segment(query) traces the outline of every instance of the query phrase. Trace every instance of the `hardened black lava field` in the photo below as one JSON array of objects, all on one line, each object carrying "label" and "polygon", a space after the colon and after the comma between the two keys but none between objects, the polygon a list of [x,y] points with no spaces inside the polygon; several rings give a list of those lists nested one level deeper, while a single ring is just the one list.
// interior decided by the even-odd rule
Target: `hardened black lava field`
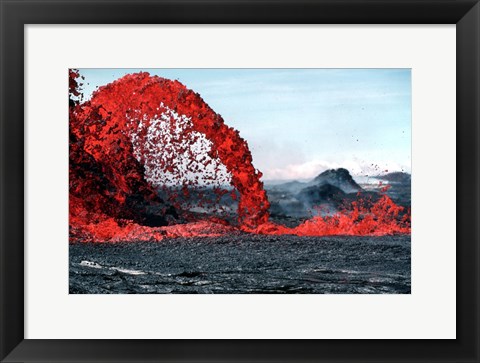
[{"label": "hardened black lava field", "polygon": [[70,243],[69,294],[212,294],[264,294],[279,293],[302,294],[409,294],[411,290],[411,236],[398,236],[366,237],[337,236],[333,237],[301,237],[288,235],[276,236],[242,234],[233,236],[183,238],[167,239],[161,242],[141,243],[136,242],[114,243]]}]

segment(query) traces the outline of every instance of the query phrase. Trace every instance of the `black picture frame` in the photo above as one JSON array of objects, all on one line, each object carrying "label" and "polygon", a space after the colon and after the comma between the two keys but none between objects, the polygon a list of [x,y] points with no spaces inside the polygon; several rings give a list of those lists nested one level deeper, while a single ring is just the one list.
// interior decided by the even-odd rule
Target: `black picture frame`
[{"label": "black picture frame", "polygon": [[[1,227],[0,358],[2,362],[168,362],[311,362],[315,361],[338,362],[480,362],[479,335],[479,170],[480,6],[477,0],[298,0],[257,1],[251,0],[179,0],[175,1],[65,0],[0,0],[1,28],[1,83],[0,118],[1,155],[0,212]],[[180,23],[205,24],[209,23],[282,24],[456,24],[457,97],[456,141],[457,153],[456,175],[457,185],[457,256],[457,339],[453,340],[96,340],[24,340],[24,102],[24,24],[155,24],[159,23]]]}]

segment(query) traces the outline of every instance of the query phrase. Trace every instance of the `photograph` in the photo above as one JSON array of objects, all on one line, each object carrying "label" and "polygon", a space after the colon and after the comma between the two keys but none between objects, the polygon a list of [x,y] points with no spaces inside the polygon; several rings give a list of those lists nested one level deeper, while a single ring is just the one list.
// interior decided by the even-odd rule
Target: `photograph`
[{"label": "photograph", "polygon": [[141,69],[100,68],[72,68],[68,70],[69,136],[69,294],[411,294],[411,164],[412,80],[410,68],[167,68]]},{"label": "photograph", "polygon": [[0,34],[0,232],[0,362],[218,362],[469,363],[480,362],[479,336],[480,237],[480,0],[211,1],[115,0],[0,1],[2,30]]}]

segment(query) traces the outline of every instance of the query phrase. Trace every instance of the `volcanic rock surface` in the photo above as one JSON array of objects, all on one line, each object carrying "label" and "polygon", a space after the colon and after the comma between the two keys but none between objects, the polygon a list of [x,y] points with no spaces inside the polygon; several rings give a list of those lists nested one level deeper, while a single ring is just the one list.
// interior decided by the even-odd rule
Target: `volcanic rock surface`
[{"label": "volcanic rock surface", "polygon": [[386,181],[393,183],[404,184],[410,184],[411,182],[411,175],[407,173],[403,172],[392,172],[382,175],[374,176],[373,178]]},{"label": "volcanic rock surface", "polygon": [[158,243],[70,244],[70,294],[111,294],[118,293],[153,294],[162,293],[203,294],[210,293],[267,294],[271,293],[288,294],[330,293],[335,294],[407,294],[411,292],[410,236],[355,237],[324,237],[272,236],[244,234],[202,238],[177,238]]},{"label": "volcanic rock surface", "polygon": [[334,186],[339,189],[345,193],[353,193],[360,192],[363,190],[355,181],[352,177],[347,169],[343,168],[339,168],[337,169],[330,169],[323,172],[313,179],[309,184],[317,186],[328,185]]}]

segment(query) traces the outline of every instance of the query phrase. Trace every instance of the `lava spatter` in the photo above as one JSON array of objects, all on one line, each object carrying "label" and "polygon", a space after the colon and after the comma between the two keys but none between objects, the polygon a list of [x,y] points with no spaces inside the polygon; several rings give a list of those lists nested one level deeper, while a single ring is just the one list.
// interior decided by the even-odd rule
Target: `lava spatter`
[{"label": "lava spatter", "polygon": [[[142,160],[145,169],[151,168],[176,173],[180,172],[176,158],[180,150],[192,163],[196,157],[193,146],[202,136],[207,140],[210,148],[207,152],[214,169],[223,165],[231,175],[231,183],[240,193],[238,212],[239,221],[242,225],[253,226],[267,222],[269,204],[261,180],[261,173],[256,170],[252,163],[252,157],[245,140],[240,137],[238,131],[226,125],[221,117],[210,108],[199,95],[188,89],[178,81],[173,81],[158,77],[150,77],[148,73],[139,73],[125,76],[121,79],[99,89],[93,96],[90,102],[91,107],[99,110],[104,124],[97,132],[86,139],[86,144],[95,156],[96,160],[114,159],[106,162],[114,168],[125,163],[125,157],[118,150],[127,147],[124,143],[128,144],[129,159],[134,156],[132,144],[130,138],[139,128],[140,123],[144,124],[143,133],[136,134],[139,139],[138,147],[140,155],[150,155],[145,151],[148,145],[155,144],[164,155],[163,159],[148,157]],[[182,118],[188,121],[183,130],[177,135],[180,146],[178,151],[169,153],[164,148],[165,144],[148,133],[149,126],[160,116],[166,115],[170,122],[170,128],[175,129],[178,125],[171,119]],[[119,144],[119,138],[127,138],[123,143]],[[117,175],[117,179],[122,179],[124,175]],[[209,182],[204,173],[204,180]],[[189,179],[190,184],[195,182]]]},{"label": "lava spatter", "polygon": [[[254,168],[251,155],[246,141],[203,101],[201,97],[178,82],[158,77],[150,77],[148,73],[139,73],[126,76],[97,90],[88,102],[70,104],[70,222],[73,226],[104,221],[111,217],[116,221],[126,219],[143,226],[148,219],[147,212],[154,204],[156,208],[154,215],[159,216],[159,225],[163,224],[168,208],[158,196],[155,184],[165,183],[169,175],[183,186],[194,186],[202,183],[211,185],[218,181],[218,176],[223,175],[239,193],[238,208],[238,218],[241,225],[254,227],[267,221],[269,204],[261,180],[261,173]],[[78,72],[70,72],[71,95],[76,96],[80,93],[75,82]],[[199,172],[203,179],[198,181]],[[183,193],[189,192],[182,188]]]},{"label": "lava spatter", "polygon": [[259,226],[251,231],[253,233],[277,235],[288,234],[300,236],[322,236],[339,235],[362,236],[380,236],[398,234],[408,234],[411,232],[410,221],[410,213],[405,211],[406,208],[396,205],[387,195],[383,195],[377,202],[372,202],[368,200],[359,200],[351,203],[349,207],[331,216],[315,216],[296,227],[290,228],[278,224],[268,223]]}]

